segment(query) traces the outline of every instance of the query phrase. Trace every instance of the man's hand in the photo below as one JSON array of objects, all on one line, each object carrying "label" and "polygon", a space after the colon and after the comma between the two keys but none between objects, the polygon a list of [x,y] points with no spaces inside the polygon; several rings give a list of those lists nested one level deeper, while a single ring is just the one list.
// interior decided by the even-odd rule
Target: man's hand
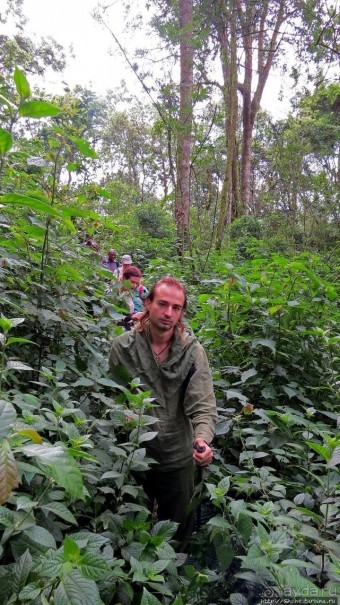
[{"label": "man's hand", "polygon": [[201,438],[196,438],[193,443],[193,457],[197,465],[201,467],[205,467],[211,463],[213,459],[213,452],[209,445]]}]

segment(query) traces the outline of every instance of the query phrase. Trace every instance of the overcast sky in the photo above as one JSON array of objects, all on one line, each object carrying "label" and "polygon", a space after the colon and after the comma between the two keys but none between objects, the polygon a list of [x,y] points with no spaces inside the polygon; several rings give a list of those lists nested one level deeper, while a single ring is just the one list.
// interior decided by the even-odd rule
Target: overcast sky
[{"label": "overcast sky", "polygon": [[[122,79],[126,80],[129,86],[137,95],[143,95],[142,89],[136,78],[119,53],[110,33],[99,25],[90,14],[98,4],[98,0],[24,0],[23,11],[28,20],[24,33],[30,37],[52,36],[58,42],[64,46],[66,51],[72,44],[74,59],[67,51],[68,61],[68,66],[62,75],[50,72],[44,84],[45,90],[52,93],[63,93],[63,80],[72,87],[77,84],[84,86],[91,87],[96,94],[104,94],[106,90],[119,86]],[[289,103],[286,98],[282,103],[278,99],[282,78],[278,72],[270,76],[263,98],[262,105],[277,118],[283,118],[289,110]],[[142,47],[147,41],[142,35],[138,36],[138,32],[133,35],[133,41],[125,37],[123,32],[124,24],[123,10],[121,0],[107,0],[106,4],[112,5],[111,12],[110,26],[121,42],[126,48],[132,44]],[[133,0],[136,5],[139,0]],[[144,5],[143,0],[140,4]]]},{"label": "overcast sky", "polygon": [[[85,86],[92,84],[93,90],[99,94],[105,93],[107,89],[118,86],[122,78],[129,78],[128,68],[124,64],[122,59],[118,56],[112,57],[109,53],[116,48],[109,32],[105,30],[95,21],[91,15],[98,2],[94,0],[24,0],[24,13],[29,19],[25,31],[28,35],[51,36],[67,49],[72,45],[74,57],[73,59],[68,52],[68,65],[62,77],[57,74],[52,74],[52,78],[57,85],[63,79],[72,86],[78,84]],[[111,25],[119,37],[123,24],[121,3],[117,0],[112,4],[115,4],[115,21]]]}]

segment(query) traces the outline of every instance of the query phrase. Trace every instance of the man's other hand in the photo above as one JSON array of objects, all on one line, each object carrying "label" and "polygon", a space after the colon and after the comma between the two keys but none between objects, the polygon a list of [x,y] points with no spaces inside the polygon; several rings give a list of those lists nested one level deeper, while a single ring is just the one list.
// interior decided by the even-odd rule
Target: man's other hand
[{"label": "man's other hand", "polygon": [[212,462],[213,458],[213,452],[209,445],[201,438],[195,438],[193,445],[193,457],[195,461],[198,466],[204,467],[208,465]]}]

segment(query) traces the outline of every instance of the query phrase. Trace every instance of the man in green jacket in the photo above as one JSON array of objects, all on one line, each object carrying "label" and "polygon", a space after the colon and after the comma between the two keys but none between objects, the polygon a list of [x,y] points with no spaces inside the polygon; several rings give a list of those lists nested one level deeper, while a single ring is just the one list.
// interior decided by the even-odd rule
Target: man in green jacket
[{"label": "man in green jacket", "polygon": [[168,276],[157,282],[151,289],[145,301],[146,310],[139,318],[140,322],[134,330],[116,337],[113,341],[110,356],[110,366],[113,370],[120,365],[125,367],[133,378],[139,377],[144,388],[150,390],[157,404],[151,411],[158,420],[154,427],[158,432],[156,437],[147,443],[147,454],[157,462],[147,473],[143,486],[151,502],[157,501],[157,515],[160,520],[170,519],[180,524],[175,537],[184,544],[190,533],[191,518],[187,510],[194,491],[193,466],[194,462],[201,467],[207,466],[214,459],[210,444],[213,438],[217,414],[211,374],[204,349],[197,341],[190,329],[184,327],[182,319],[187,303],[186,291],[183,285],[173,277]]}]

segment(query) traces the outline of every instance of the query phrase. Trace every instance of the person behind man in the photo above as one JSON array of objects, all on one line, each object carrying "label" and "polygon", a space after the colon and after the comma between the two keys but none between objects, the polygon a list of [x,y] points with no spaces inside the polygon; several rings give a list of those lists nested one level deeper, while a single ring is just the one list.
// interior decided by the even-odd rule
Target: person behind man
[{"label": "person behind man", "polygon": [[107,256],[102,259],[102,266],[115,275],[118,276],[119,265],[120,266],[118,261],[116,261],[116,254],[117,256],[116,250],[112,249],[110,249]]},{"label": "person behind man", "polygon": [[[148,295],[148,291],[146,287],[141,284],[142,276],[142,272],[136,266],[132,266],[124,271],[122,278],[123,282],[129,281],[131,285],[127,290],[128,294],[132,301],[133,305],[133,313],[141,313],[144,309],[144,301]],[[124,286],[121,288],[125,289]]]},{"label": "person behind man", "polygon": [[[122,276],[122,282],[123,284],[120,289],[120,295],[128,306],[129,308],[129,314],[126,315],[123,320],[118,323],[125,331],[129,331],[134,328],[135,322],[139,321],[140,316],[143,314],[144,306],[144,300],[146,299],[148,292],[147,288],[141,284],[142,274],[140,270],[136,267],[132,266],[125,270]],[[127,286],[127,282],[129,282],[129,286]]]},{"label": "person behind man", "polygon": [[132,266],[132,259],[130,255],[127,254],[122,256],[120,260],[121,264],[118,271],[118,280],[122,282],[123,277],[123,273]]},{"label": "person behind man", "polygon": [[159,520],[169,519],[180,523],[175,537],[185,546],[191,531],[192,516],[187,515],[188,506],[193,494],[194,486],[193,462],[204,468],[214,459],[210,444],[213,438],[217,414],[211,374],[204,349],[197,341],[190,329],[184,327],[183,317],[187,304],[186,287],[173,277],[167,276],[158,281],[151,289],[145,301],[146,309],[135,329],[113,339],[109,361],[111,370],[123,365],[133,378],[139,377],[144,389],[151,390],[156,404],[152,409],[152,414],[158,419],[155,428],[158,432],[155,438],[145,443],[148,455],[157,462],[145,475],[143,486],[151,504],[156,500],[158,507],[157,512]]},{"label": "person behind man", "polygon": [[100,252],[100,248],[99,244],[96,243],[93,238],[93,235],[87,234],[86,234],[84,246],[90,248],[95,251],[99,253]]}]

